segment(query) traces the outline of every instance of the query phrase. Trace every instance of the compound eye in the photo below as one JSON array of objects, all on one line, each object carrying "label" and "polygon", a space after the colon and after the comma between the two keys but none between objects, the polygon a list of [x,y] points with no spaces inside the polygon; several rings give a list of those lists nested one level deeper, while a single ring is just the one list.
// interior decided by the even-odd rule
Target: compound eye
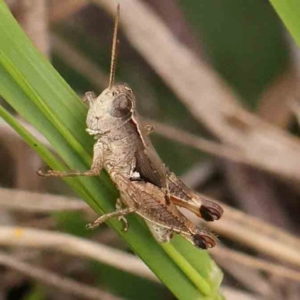
[{"label": "compound eye", "polygon": [[122,94],[113,99],[111,108],[110,108],[109,112],[111,116],[116,117],[118,118],[123,117],[129,114],[132,108],[132,101],[125,96],[127,95]]}]

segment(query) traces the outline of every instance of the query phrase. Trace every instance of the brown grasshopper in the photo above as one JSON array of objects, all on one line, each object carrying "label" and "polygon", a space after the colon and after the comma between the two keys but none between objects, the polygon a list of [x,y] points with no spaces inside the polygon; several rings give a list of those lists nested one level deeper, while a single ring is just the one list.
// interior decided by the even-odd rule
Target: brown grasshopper
[{"label": "brown grasshopper", "polygon": [[[94,152],[92,164],[90,170],[84,172],[76,171],[62,172],[51,170],[45,173],[39,170],[38,174],[42,176],[67,177],[76,176],[98,176],[104,167],[118,188],[121,196],[116,205],[117,211],[100,217],[90,227],[97,225],[111,217],[116,216],[125,223],[127,229],[127,222],[124,215],[135,212],[144,218],[158,241],[168,241],[174,232],[182,235],[201,248],[208,248],[215,245],[215,237],[207,231],[198,229],[179,212],[176,206],[185,207],[206,221],[218,220],[223,212],[222,208],[211,200],[202,198],[185,186],[173,173],[168,170],[157,154],[148,136],[149,131],[146,126],[142,126],[137,115],[135,97],[131,89],[126,85],[114,85],[116,63],[117,33],[120,10],[118,6],[114,29],[109,86],[97,98],[93,92],[87,92],[82,100],[89,103],[89,110],[87,116],[87,132],[95,137]],[[123,203],[127,205],[126,209],[121,209]]]}]

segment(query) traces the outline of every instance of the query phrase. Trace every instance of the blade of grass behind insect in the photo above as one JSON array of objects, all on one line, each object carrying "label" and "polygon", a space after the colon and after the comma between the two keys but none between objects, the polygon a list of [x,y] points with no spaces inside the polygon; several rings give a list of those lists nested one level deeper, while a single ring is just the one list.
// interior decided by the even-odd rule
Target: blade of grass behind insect
[{"label": "blade of grass behind insect", "polygon": [[[55,149],[59,149],[60,153],[67,165],[68,165],[76,169],[82,169],[86,168],[86,165],[82,163],[81,159],[65,141],[53,126],[40,112],[26,96],[20,88],[0,65],[0,93],[2,97],[26,119],[28,120],[46,137]],[[77,185],[81,182],[89,185],[91,182],[84,178],[79,177],[74,179],[73,183]],[[90,196],[87,199],[88,204],[95,208],[97,205]],[[105,194],[99,192],[99,197],[104,198]],[[65,166],[63,169],[61,164],[58,169],[61,170],[66,170]],[[2,52],[0,49],[0,63],[2,60]],[[51,167],[56,168],[56,165]],[[68,183],[72,181],[69,179]],[[52,165],[52,162],[48,165]],[[84,193],[88,194],[87,191]]]},{"label": "blade of grass behind insect", "polygon": [[[47,164],[52,165],[55,169],[60,170],[64,170],[65,168],[64,164],[57,160],[57,158],[42,144],[35,138],[9,113],[0,105],[0,116],[22,137],[24,141],[38,153],[44,160]],[[82,197],[86,198],[90,196],[83,185],[78,182],[66,178],[66,182]]]},{"label": "blade of grass behind insect", "polygon": [[199,281],[199,274],[191,265],[186,263],[186,259],[181,255],[171,243],[167,243],[165,244],[161,244],[161,246],[168,255],[174,259],[179,266],[183,269],[185,273],[189,274],[190,276],[191,281],[197,286],[199,290],[204,290],[205,294],[209,295],[211,291],[210,285],[202,278]]},{"label": "blade of grass behind insect", "polygon": [[[1,64],[7,72],[18,85],[23,90],[26,95],[32,99],[33,103],[39,110],[51,123],[54,127],[58,129],[61,134],[65,139],[69,141],[73,149],[77,149],[77,152],[84,158],[87,163],[90,159],[90,155],[87,152],[82,146],[70,133],[61,121],[55,115],[52,111],[43,100],[39,94],[34,90],[30,83],[20,71],[14,67],[14,65],[10,59],[8,59],[3,51],[1,51]],[[5,37],[3,40],[5,41]]]},{"label": "blade of grass behind insect", "polygon": [[220,285],[223,279],[223,274],[218,267],[214,261],[210,259],[208,251],[199,250],[189,243],[188,243],[181,237],[177,236],[171,241],[176,250],[183,255],[188,262],[194,267],[199,274],[208,281],[213,291],[217,294]]},{"label": "blade of grass behind insect", "polygon": [[[0,93],[13,107],[42,133],[54,147],[69,168],[86,169],[91,159],[92,140],[84,131],[84,121],[86,110],[80,102],[75,94],[46,60],[37,52],[11,16],[4,3],[0,0],[0,29],[1,43],[0,47],[1,77]],[[189,274],[184,274],[182,268],[175,263],[161,248],[153,239],[145,226],[140,226],[140,220],[133,216],[130,219],[130,231],[126,234],[120,232],[120,224],[116,221],[109,222],[127,241],[130,245],[144,260],[149,266],[165,283],[179,299],[201,299],[201,295],[191,281]],[[97,178],[73,178],[68,180],[74,187],[78,183],[80,188],[78,192],[98,213],[108,212],[113,206],[112,202],[117,194],[111,190],[111,183],[101,175],[102,181]],[[48,159],[46,154],[43,150],[40,154],[52,168],[63,168],[57,161]],[[19,127],[18,131],[34,149],[35,141],[28,141],[30,136]],[[17,129],[11,118],[1,109],[2,115]],[[207,295],[207,291],[201,290],[202,294]],[[58,121],[52,122],[57,115]],[[86,145],[85,149],[79,145]]]}]

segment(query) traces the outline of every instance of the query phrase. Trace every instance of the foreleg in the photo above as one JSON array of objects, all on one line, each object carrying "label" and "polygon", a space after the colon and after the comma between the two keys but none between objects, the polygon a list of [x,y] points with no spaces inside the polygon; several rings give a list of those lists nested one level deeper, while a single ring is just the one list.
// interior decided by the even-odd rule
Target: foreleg
[{"label": "foreleg", "polygon": [[88,176],[90,177],[99,175],[103,166],[103,159],[104,161],[102,144],[98,142],[96,142],[94,146],[94,152],[93,161],[90,170],[83,172],[75,170],[71,170],[66,172],[64,172],[53,170],[48,170],[46,173],[41,170],[38,171],[37,174],[43,177],[69,177],[84,176]]}]

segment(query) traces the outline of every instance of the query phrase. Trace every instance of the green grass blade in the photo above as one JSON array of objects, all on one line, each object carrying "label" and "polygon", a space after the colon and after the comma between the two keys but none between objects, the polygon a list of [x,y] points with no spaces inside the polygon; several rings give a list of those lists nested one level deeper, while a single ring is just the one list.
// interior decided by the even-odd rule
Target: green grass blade
[{"label": "green grass blade", "polygon": [[[91,161],[93,140],[85,131],[85,123],[86,109],[75,93],[42,55],[38,53],[11,15],[4,2],[0,0],[0,34],[1,38],[0,51],[0,95],[22,116],[44,135],[51,144],[61,158],[62,162],[25,130],[4,108],[0,107],[0,114],[44,160],[52,168],[62,170],[67,168],[83,170],[87,169]],[[211,265],[211,260],[205,251],[195,250],[194,255],[187,255],[186,242],[180,242],[180,246],[166,252],[153,238],[144,223],[135,215],[128,218],[130,225],[130,230],[126,234],[121,231],[121,224],[115,220],[108,222],[127,242],[130,246],[179,299],[206,299],[218,299],[219,296],[216,289],[220,282],[210,280],[211,270],[205,266]],[[107,175],[103,173],[99,178],[70,178],[65,181],[99,214],[113,210],[117,193]],[[213,271],[222,274],[216,266]],[[204,267],[207,272],[202,271]]]},{"label": "green grass blade", "polygon": [[280,17],[287,28],[295,40],[299,48],[300,46],[300,4],[298,0],[270,0],[271,3]]},{"label": "green grass blade", "polygon": [[[36,151],[44,160],[47,164],[52,165],[55,169],[60,170],[65,170],[65,165],[60,162],[57,159],[48,149],[35,138],[10,114],[0,105],[0,116],[23,138],[26,143]],[[80,195],[83,197],[89,197],[89,193],[85,191],[84,186],[79,183],[72,180],[66,178],[66,182]]]},{"label": "green grass blade", "polygon": [[200,290],[206,295],[212,294],[211,293],[211,288],[207,281],[189,264],[187,264],[186,260],[176,249],[172,244],[162,244],[162,247],[170,257],[174,258],[173,259],[177,264],[183,271],[184,273],[189,274],[190,279],[195,285]]}]

